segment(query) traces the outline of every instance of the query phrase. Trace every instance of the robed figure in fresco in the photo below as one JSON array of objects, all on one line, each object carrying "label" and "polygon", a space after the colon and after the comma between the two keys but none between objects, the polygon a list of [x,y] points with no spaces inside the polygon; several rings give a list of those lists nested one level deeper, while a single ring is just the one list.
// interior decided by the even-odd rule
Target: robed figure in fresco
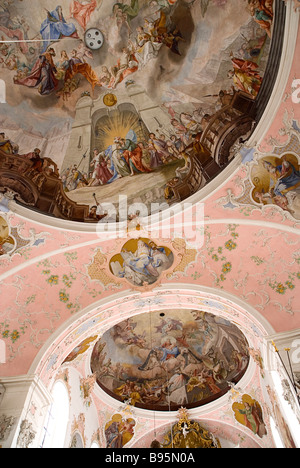
[{"label": "robed figure in fresco", "polygon": [[271,183],[270,184],[270,192],[273,191],[274,195],[283,197],[289,190],[296,190],[298,194],[300,190],[300,171],[296,169],[292,163],[284,156],[280,165],[273,164],[268,161],[263,161],[264,167],[268,172],[270,176]]},{"label": "robed figure in fresco", "polygon": [[152,243],[147,244],[147,243],[139,239],[136,252],[134,254],[124,250],[121,254],[124,260],[123,269],[119,264],[118,267],[114,266],[114,270],[119,277],[124,277],[132,281],[136,284],[141,285],[145,283],[151,284],[156,281],[160,274],[161,269],[165,270],[170,266],[172,262],[169,258],[164,248],[158,248]]},{"label": "robed figure in fresco", "polygon": [[255,434],[257,434],[261,438],[267,434],[267,430],[263,419],[263,415],[262,410],[260,405],[257,401],[252,399],[249,395],[243,395],[241,403],[237,402],[232,405],[232,408],[235,414],[235,418],[236,418],[238,422],[247,427]]},{"label": "robed figure in fresco", "polygon": [[38,90],[41,95],[47,95],[51,93],[57,89],[59,82],[56,76],[56,67],[54,63],[53,59],[56,55],[54,50],[51,46],[45,53],[41,54],[34,66],[30,75],[20,79],[17,78],[13,79],[15,84],[23,85],[29,87],[34,87],[34,88],[38,86]]},{"label": "robed figure in fresco", "polygon": [[254,19],[260,26],[264,30],[265,30],[269,37],[271,37],[271,27],[273,19],[274,14],[273,13],[273,0],[248,0],[249,10],[251,15]]},{"label": "robed figure in fresco", "polygon": [[143,150],[142,145],[139,145],[137,141],[137,136],[133,130],[130,130],[126,136],[126,139],[121,139],[122,147],[123,157],[127,164],[130,170],[130,174],[131,176],[137,173],[150,173],[151,169],[145,165],[144,166],[143,159]]},{"label": "robed figure in fresco", "polygon": [[122,2],[116,2],[113,6],[113,11],[117,8],[121,10],[127,17],[128,20],[130,21],[137,17],[140,9],[139,0],[131,0],[131,1],[130,5],[126,4]]},{"label": "robed figure in fresco", "polygon": [[156,246],[152,241],[148,240],[147,242],[139,238],[135,252],[123,248],[121,252],[121,259],[116,259],[110,262],[110,266],[113,273],[120,278],[124,278],[136,285],[151,284],[157,281],[162,272],[169,268],[173,262],[173,257],[172,253],[167,252],[165,248]]},{"label": "robed figure in fresco", "polygon": [[[68,63],[65,75],[65,82],[74,78],[78,74],[83,75],[91,85],[93,92],[96,86],[100,86],[101,88],[101,84],[99,78],[89,63],[86,62],[84,57],[85,51],[82,53],[78,52],[78,50],[74,49],[71,52],[71,57]],[[92,58],[91,55],[87,57]]]},{"label": "robed figure in fresco", "polygon": [[123,418],[121,414],[115,414],[110,421],[106,424],[105,429],[106,444],[106,448],[110,448],[119,449],[125,446],[132,438],[134,434],[134,429],[135,423],[134,419],[130,418],[127,419]]},{"label": "robed figure in fresco", "polygon": [[75,25],[72,23],[67,23],[63,15],[62,8],[61,6],[57,6],[56,9],[51,12],[47,11],[47,18],[43,22],[40,29],[40,33],[44,41],[43,46],[42,53],[44,53],[51,42],[58,40],[64,37],[68,37],[79,38],[76,29]]},{"label": "robed figure in fresco", "polygon": [[81,27],[85,30],[88,23],[92,14],[96,8],[97,6],[97,0],[91,0],[81,1],[73,0],[70,7],[70,13],[73,18],[79,23]]},{"label": "robed figure in fresco", "polygon": [[2,152],[9,154],[13,154],[13,149],[12,144],[3,131],[0,134],[0,148]]},{"label": "robed figure in fresco", "polygon": [[6,220],[2,217],[0,217],[0,256],[4,255],[10,251],[14,247],[15,243],[14,239],[10,236],[10,229],[8,225]]}]

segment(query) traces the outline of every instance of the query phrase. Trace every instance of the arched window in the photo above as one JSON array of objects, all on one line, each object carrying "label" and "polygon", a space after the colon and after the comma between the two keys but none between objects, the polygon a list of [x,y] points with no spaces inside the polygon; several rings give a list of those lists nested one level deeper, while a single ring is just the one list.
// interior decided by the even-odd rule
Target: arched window
[{"label": "arched window", "polygon": [[63,448],[65,440],[67,427],[69,418],[69,399],[67,390],[65,386],[61,381],[57,381],[54,386],[52,391],[53,403],[48,413],[48,415],[44,429],[44,433],[42,441],[42,448]]}]

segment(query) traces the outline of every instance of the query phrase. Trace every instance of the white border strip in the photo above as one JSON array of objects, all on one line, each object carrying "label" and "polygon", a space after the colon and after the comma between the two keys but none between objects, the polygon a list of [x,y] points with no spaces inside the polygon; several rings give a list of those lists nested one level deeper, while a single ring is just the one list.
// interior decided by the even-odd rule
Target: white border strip
[{"label": "white border strip", "polygon": [[296,60],[295,51],[298,37],[299,13],[294,11],[294,6],[292,0],[288,1],[285,1],[286,7],[286,21],[282,53],[282,57],[279,68],[277,79],[275,83],[271,97],[260,121],[261,122],[257,127],[248,141],[246,146],[258,146],[262,141],[269,130],[275,118],[281,104],[288,81],[294,60]]}]

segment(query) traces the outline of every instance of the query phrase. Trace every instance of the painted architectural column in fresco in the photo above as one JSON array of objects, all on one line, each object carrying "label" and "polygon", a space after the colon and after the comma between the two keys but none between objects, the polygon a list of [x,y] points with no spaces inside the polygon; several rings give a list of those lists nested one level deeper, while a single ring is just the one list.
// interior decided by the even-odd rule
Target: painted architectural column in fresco
[{"label": "painted architectural column in fresco", "polygon": [[[93,104],[92,99],[88,96],[84,96],[79,99],[76,106],[76,113],[72,128],[71,135],[65,156],[62,165],[61,172],[74,166],[74,164],[78,165],[81,161],[80,168],[81,170],[88,173],[89,169],[90,155],[93,148],[90,148],[91,142],[91,115]],[[86,155],[86,157],[82,156]]]}]

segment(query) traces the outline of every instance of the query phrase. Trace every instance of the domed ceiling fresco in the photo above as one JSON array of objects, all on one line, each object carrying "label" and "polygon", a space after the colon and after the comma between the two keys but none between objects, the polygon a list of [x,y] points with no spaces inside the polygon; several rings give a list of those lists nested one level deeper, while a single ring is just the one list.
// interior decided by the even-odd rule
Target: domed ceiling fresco
[{"label": "domed ceiling fresco", "polygon": [[173,265],[174,256],[170,248],[157,246],[151,239],[139,238],[139,239],[130,239],[123,247],[120,254],[115,255],[110,261],[110,271],[117,277],[122,278],[126,278],[132,285],[143,286],[150,284],[154,284],[165,270],[169,269]]},{"label": "domed ceiling fresco", "polygon": [[91,368],[99,386],[113,398],[143,409],[166,411],[175,410],[181,407],[195,407],[211,402],[224,394],[231,388],[229,383],[237,383],[245,373],[250,359],[247,340],[237,326],[222,318],[208,313],[195,310],[169,310],[142,314],[125,320],[106,332],[96,344],[91,355]]},{"label": "domed ceiling fresco", "polygon": [[108,216],[110,203],[117,207],[120,195],[127,196],[129,203],[143,203],[149,210],[153,203],[159,203],[162,209],[186,199],[204,186],[232,160],[232,146],[241,138],[247,138],[255,123],[255,102],[262,84],[268,60],[273,16],[272,1],[218,0],[124,0],[116,3],[109,0],[68,1],[40,0],[33,5],[32,0],[0,0],[0,53],[3,111],[0,118],[1,140],[0,186],[2,192],[13,190],[19,203],[55,217],[84,222],[95,222]]}]

